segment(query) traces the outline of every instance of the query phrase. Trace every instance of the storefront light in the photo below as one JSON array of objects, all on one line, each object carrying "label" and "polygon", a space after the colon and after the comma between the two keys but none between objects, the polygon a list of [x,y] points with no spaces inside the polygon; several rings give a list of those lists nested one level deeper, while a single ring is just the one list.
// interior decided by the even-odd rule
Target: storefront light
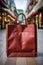
[{"label": "storefront light", "polygon": [[42,13],[40,13],[39,16],[39,23],[41,26],[42,20],[41,22],[42,18]]},{"label": "storefront light", "polygon": [[6,17],[5,16],[5,21],[7,21]]},{"label": "storefront light", "polygon": [[7,16],[10,17],[10,15]]},{"label": "storefront light", "polygon": [[14,18],[10,16],[11,20],[14,21],[16,20]]},{"label": "storefront light", "polygon": [[1,14],[4,15],[4,13]]},{"label": "storefront light", "polygon": [[1,21],[1,17],[0,15],[0,19]]},{"label": "storefront light", "polygon": [[38,17],[38,15],[35,16]]},{"label": "storefront light", "polygon": [[40,13],[40,17],[42,17],[42,13]]},{"label": "storefront light", "polygon": [[16,21],[15,20],[12,16],[8,15],[8,16],[12,21]]},{"label": "storefront light", "polygon": [[12,20],[15,21],[15,19]]}]

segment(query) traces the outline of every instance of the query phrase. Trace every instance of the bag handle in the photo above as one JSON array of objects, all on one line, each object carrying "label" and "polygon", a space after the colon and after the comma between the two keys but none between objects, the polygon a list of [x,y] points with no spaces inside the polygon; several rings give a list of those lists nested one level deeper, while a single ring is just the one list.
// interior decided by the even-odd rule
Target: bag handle
[{"label": "bag handle", "polygon": [[26,18],[25,14],[21,13],[19,14],[18,14],[16,22],[17,21],[18,23],[18,17],[21,15],[23,15],[25,19],[24,20],[24,24],[26,24]]}]

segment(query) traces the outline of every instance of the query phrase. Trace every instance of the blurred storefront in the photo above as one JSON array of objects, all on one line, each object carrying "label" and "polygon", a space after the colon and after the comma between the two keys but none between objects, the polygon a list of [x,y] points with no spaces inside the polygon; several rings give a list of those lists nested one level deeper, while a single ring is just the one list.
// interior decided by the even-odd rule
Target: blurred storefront
[{"label": "blurred storefront", "polygon": [[0,7],[0,29],[2,29],[6,27],[6,24],[11,23],[9,24],[14,24],[16,22],[16,18],[17,14],[16,7],[14,1],[15,0],[0,0],[0,4],[1,2]]},{"label": "blurred storefront", "polygon": [[31,0],[27,7],[26,11],[27,15],[26,17],[29,24],[30,23],[36,23],[38,27],[39,28],[43,28],[43,0]]},{"label": "blurred storefront", "polygon": [[39,9],[38,12],[39,12],[36,16],[36,23],[38,24],[38,28],[41,28],[42,30],[43,26],[43,7]]}]

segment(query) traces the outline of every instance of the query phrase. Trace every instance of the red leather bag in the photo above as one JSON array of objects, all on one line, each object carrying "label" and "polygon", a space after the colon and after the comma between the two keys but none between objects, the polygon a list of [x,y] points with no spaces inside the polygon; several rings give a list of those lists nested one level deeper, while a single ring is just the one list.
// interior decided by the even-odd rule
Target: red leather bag
[{"label": "red leather bag", "polygon": [[27,24],[24,25],[16,24],[14,25],[6,25],[6,52],[8,57],[32,57],[37,55],[37,36],[36,25],[35,24],[31,24],[25,25]]}]

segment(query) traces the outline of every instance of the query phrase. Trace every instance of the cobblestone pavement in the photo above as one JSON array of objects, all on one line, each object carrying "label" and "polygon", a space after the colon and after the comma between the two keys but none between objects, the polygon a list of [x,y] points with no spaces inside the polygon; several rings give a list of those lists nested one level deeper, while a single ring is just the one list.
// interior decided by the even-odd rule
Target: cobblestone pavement
[{"label": "cobblestone pavement", "polygon": [[37,30],[37,57],[26,57],[28,58],[24,57],[19,57],[7,58],[6,55],[6,30],[0,30],[0,65],[43,65],[43,30],[39,30],[41,29]]}]

